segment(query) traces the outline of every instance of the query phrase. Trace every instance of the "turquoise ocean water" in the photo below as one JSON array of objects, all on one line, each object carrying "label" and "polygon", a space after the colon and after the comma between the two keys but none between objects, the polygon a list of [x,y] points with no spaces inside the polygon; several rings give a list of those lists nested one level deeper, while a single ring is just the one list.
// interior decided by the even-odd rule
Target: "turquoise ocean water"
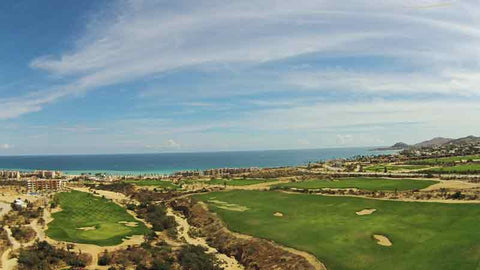
[{"label": "turquoise ocean water", "polygon": [[101,155],[57,155],[35,156],[0,156],[0,168],[26,171],[39,169],[63,171],[68,174],[93,173],[105,173],[117,175],[162,174],[166,174],[182,170],[202,170],[212,168],[235,167],[274,167],[303,165],[309,162],[338,158],[347,158],[362,155],[374,155],[392,153],[384,151],[372,151],[368,148],[327,148],[325,149],[287,150],[253,151],[219,152],[191,153],[169,153],[147,154],[123,154]]}]

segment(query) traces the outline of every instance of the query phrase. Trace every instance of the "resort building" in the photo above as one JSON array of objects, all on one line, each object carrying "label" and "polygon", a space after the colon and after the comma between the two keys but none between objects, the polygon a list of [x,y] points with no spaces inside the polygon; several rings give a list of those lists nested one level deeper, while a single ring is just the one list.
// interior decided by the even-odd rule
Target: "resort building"
[{"label": "resort building", "polygon": [[27,181],[27,188],[28,192],[36,192],[43,191],[48,192],[57,191],[63,189],[65,186],[65,182],[64,180],[54,179],[32,179]]},{"label": "resort building", "polygon": [[1,178],[12,179],[20,179],[20,173],[19,171],[15,171],[3,170],[1,171],[0,172],[0,176]]},{"label": "resort building", "polygon": [[59,178],[62,176],[62,172],[58,171],[42,170],[38,170],[33,172],[32,176],[35,176],[39,178],[46,179],[52,179]]},{"label": "resort building", "polygon": [[260,170],[258,167],[251,167],[247,168],[219,168],[206,170],[202,173],[205,175],[211,176],[226,175],[230,175],[239,174],[248,173]]}]

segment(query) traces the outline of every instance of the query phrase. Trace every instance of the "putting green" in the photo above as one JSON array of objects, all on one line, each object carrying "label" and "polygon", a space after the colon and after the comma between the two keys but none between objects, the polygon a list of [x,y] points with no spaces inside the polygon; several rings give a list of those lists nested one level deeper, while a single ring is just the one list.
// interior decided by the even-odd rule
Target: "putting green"
[{"label": "putting green", "polygon": [[428,180],[399,179],[372,178],[341,178],[343,179],[331,180],[313,180],[300,182],[284,183],[276,185],[274,187],[298,188],[307,189],[334,188],[355,188],[363,190],[371,190],[392,191],[396,190],[400,191],[409,190],[422,189],[434,184],[438,183],[438,181]]},{"label": "putting green", "polygon": [[[243,191],[231,191],[197,195],[196,198],[206,202],[213,211],[219,214],[228,227],[234,231],[272,240],[287,246],[312,253],[324,263],[329,270],[369,269],[420,270],[455,270],[460,269],[477,270],[480,256],[480,231],[477,226],[480,222],[480,204],[454,204],[388,201],[358,198],[301,194],[289,194],[281,192]],[[210,202],[211,198],[215,200],[244,207],[247,211],[233,211]],[[393,246],[382,246],[375,240],[374,235],[386,236]],[[364,209],[377,209],[372,214],[360,216],[355,213]],[[278,211],[282,216],[275,215]]]},{"label": "putting green", "polygon": [[[141,235],[147,233],[148,229],[143,223],[136,220],[123,208],[116,204],[104,198],[94,196],[88,193],[76,191],[71,191],[57,194],[62,211],[52,214],[54,220],[48,224],[47,235],[55,240],[106,246],[120,244],[124,238],[134,235]],[[128,222],[137,222],[137,227],[132,227],[118,222],[123,221]]]}]

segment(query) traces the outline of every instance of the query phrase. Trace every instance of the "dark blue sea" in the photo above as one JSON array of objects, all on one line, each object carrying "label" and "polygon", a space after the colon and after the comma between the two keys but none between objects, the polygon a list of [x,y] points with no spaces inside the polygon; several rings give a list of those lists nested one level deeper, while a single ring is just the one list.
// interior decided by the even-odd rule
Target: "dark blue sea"
[{"label": "dark blue sea", "polygon": [[338,158],[347,158],[359,155],[373,155],[391,153],[384,151],[371,151],[371,148],[328,148],[326,149],[288,150],[250,151],[220,152],[188,153],[167,153],[145,154],[122,154],[100,155],[56,155],[34,156],[0,156],[0,168],[28,171],[38,169],[63,171],[68,174],[93,173],[101,172],[120,175],[137,174],[167,174],[181,170],[202,170],[212,168],[235,167],[274,167],[303,165],[309,162]]}]

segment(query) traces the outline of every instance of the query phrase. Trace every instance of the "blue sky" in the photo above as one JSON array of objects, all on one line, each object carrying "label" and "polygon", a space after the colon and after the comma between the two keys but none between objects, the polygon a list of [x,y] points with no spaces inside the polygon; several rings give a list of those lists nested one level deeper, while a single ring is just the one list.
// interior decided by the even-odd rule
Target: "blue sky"
[{"label": "blue sky", "polygon": [[3,0],[0,6],[0,154],[136,153],[141,152],[251,150],[388,145],[398,141],[413,143],[436,136],[459,137],[478,133],[477,123],[480,118],[480,7],[478,1],[390,0],[375,1],[263,0],[228,1],[143,1]]}]

